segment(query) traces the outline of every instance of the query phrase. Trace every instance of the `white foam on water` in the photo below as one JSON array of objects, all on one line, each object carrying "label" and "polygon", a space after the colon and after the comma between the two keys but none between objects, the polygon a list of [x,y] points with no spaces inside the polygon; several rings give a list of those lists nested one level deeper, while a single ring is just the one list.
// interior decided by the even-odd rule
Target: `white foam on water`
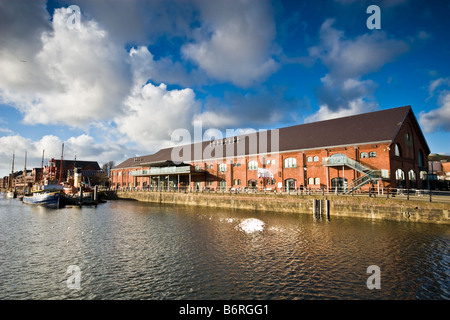
[{"label": "white foam on water", "polygon": [[247,233],[251,233],[261,231],[263,231],[265,223],[262,221],[258,219],[254,218],[250,218],[242,221],[238,226],[241,230]]}]

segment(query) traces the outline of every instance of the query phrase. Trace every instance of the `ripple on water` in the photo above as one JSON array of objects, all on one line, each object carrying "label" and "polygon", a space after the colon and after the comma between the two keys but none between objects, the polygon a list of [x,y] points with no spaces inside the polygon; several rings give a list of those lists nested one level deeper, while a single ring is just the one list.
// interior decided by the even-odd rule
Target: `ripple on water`
[{"label": "ripple on water", "polygon": [[[5,299],[416,299],[449,299],[449,236],[445,226],[351,219],[335,218],[329,221],[316,221],[310,216],[201,208],[164,206],[122,201],[109,202],[96,208],[87,207],[47,211],[0,198],[0,298]],[[373,264],[381,266],[382,290],[367,290],[367,267]],[[68,290],[67,285],[67,269],[68,265],[79,265],[81,272],[81,290]]]}]

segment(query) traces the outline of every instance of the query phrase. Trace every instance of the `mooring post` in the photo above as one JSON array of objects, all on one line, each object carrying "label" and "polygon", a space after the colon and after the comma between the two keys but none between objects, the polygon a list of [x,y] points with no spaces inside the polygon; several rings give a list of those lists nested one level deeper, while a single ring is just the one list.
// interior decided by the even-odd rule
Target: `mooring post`
[{"label": "mooring post", "polygon": [[330,218],[330,200],[325,200],[326,216],[328,221]]},{"label": "mooring post", "polygon": [[317,202],[316,204],[316,199],[313,199],[313,216],[316,217],[317,211],[316,213],[317,209],[316,211]]},{"label": "mooring post", "polygon": [[322,200],[318,199],[317,201],[319,202],[319,206],[318,217],[320,218],[322,214]]},{"label": "mooring post", "polygon": [[94,186],[94,196],[93,194],[94,199],[93,197],[94,202],[97,202],[98,194],[98,185]]}]

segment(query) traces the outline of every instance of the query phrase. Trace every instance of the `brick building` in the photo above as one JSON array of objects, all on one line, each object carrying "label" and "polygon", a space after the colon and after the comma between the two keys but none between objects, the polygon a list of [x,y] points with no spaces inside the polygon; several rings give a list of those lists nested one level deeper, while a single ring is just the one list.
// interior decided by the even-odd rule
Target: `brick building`
[{"label": "brick building", "polygon": [[156,187],[165,189],[178,187],[199,190],[206,188],[223,190],[253,188],[270,190],[303,189],[323,189],[334,190],[338,188],[346,193],[355,190],[367,190],[371,187],[386,188],[426,188],[428,155],[430,151],[416,118],[410,106],[391,109],[265,131],[162,149],[154,154],[131,158],[111,169],[111,185],[116,188],[127,187],[139,188]]}]

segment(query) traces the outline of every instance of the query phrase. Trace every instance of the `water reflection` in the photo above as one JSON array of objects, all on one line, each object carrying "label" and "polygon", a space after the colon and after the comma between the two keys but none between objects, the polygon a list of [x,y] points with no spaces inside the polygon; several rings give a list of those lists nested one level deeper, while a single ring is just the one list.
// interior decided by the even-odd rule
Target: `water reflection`
[{"label": "water reflection", "polygon": [[[448,227],[439,225],[333,218],[329,221],[314,220],[312,216],[176,206],[163,206],[136,202],[112,201],[97,207],[70,208],[52,210],[24,205],[20,202],[0,198],[0,299],[262,299],[446,299],[450,298],[448,285],[449,259],[448,248],[449,240]],[[367,290],[366,283],[368,276],[366,270],[369,265],[378,265],[381,270],[381,290]],[[67,289],[68,265],[78,265],[81,271],[81,290]]]}]

